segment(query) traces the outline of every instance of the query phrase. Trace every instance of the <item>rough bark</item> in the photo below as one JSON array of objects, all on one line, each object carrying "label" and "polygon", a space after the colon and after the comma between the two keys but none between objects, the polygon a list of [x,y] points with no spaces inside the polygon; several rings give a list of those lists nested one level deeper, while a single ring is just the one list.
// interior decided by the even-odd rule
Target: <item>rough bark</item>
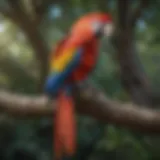
[{"label": "rough bark", "polygon": [[145,2],[142,0],[141,3],[142,3],[138,9],[134,12],[130,12],[132,11],[131,6],[131,2],[129,1],[122,0],[118,0],[118,18],[117,35],[117,39],[116,43],[117,47],[117,61],[119,64],[120,68],[120,72],[122,83],[124,87],[131,97],[133,101],[134,102],[138,104],[145,105],[152,105],[151,91],[152,92],[149,82],[148,78],[145,73],[137,55],[134,39],[134,31],[135,23],[137,19],[140,15],[140,12],[145,5],[143,3]]},{"label": "rough bark", "polygon": [[[89,87],[83,90],[76,91],[75,98],[76,104],[76,108],[78,113],[87,115],[95,118],[103,122],[125,127],[139,131],[148,133],[152,133],[159,134],[160,132],[160,112],[157,110],[153,110],[144,108],[131,104],[124,104],[117,101],[111,100],[107,98],[102,92],[95,89],[91,87]],[[4,91],[0,91],[0,112],[13,116],[16,118],[26,118],[46,116],[52,116],[56,108],[56,101],[49,103],[48,97],[42,96],[33,96],[31,97],[23,95],[18,95],[13,93],[9,93]]]}]

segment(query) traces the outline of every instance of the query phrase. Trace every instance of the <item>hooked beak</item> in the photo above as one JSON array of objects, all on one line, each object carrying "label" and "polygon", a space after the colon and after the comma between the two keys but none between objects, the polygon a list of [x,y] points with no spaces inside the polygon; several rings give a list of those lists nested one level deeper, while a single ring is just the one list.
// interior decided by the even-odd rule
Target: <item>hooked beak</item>
[{"label": "hooked beak", "polygon": [[114,27],[113,23],[109,23],[105,24],[103,28],[103,32],[104,36],[108,37],[112,36],[114,31]]}]

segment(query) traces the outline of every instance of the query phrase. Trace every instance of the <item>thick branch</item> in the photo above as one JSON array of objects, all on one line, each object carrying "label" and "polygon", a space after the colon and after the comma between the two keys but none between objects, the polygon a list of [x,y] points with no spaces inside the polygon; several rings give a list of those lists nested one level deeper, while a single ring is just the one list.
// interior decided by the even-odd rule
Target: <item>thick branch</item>
[{"label": "thick branch", "polygon": [[[94,117],[99,120],[107,123],[111,123],[116,125],[126,127],[132,129],[137,129],[135,130],[151,133],[160,133],[160,112],[148,109],[144,109],[134,105],[128,104],[124,104],[106,98],[102,92],[97,90],[93,88],[86,88],[86,89],[77,93],[75,97],[76,101],[77,110],[79,113]],[[56,107],[56,102],[53,100],[53,104],[49,104],[49,100],[44,96],[34,96],[30,97],[22,95],[18,95],[1,91],[0,94],[0,111],[14,116],[23,118],[32,116],[36,117],[37,116],[51,116],[53,111],[55,111]]]}]

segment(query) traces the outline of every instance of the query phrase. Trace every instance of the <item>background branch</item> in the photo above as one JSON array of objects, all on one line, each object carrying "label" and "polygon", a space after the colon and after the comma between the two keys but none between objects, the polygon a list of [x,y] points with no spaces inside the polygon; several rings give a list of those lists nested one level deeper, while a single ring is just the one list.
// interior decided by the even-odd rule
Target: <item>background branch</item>
[{"label": "background branch", "polygon": [[20,5],[20,1],[16,1],[15,3],[11,0],[9,0],[7,1],[10,8],[10,14],[6,14],[6,12],[1,12],[3,15],[10,19],[20,27],[24,32],[35,52],[35,55],[40,67],[40,76],[38,84],[38,90],[40,91],[42,90],[45,79],[48,72],[48,55],[49,51],[47,46],[41,34],[37,25],[35,25],[35,23],[27,14]]},{"label": "background branch", "polygon": [[123,1],[119,0],[117,8],[118,12],[118,19],[116,43],[117,53],[117,61],[119,65],[120,69],[120,77],[124,88],[128,93],[130,95],[133,102],[142,105],[148,105],[152,106],[153,104],[151,93],[152,91],[149,81],[141,64],[138,56],[137,53],[134,40],[133,29],[130,24],[130,16],[132,15],[130,1]]}]

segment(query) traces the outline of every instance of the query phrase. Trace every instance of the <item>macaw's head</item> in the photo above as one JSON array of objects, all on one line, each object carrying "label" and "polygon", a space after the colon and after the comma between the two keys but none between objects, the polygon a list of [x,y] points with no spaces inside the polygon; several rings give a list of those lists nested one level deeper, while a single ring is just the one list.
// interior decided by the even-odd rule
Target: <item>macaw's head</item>
[{"label": "macaw's head", "polygon": [[113,32],[114,28],[111,15],[109,14],[101,13],[98,12],[94,13],[90,13],[81,17],[73,26],[71,29],[71,34],[74,35],[78,34],[80,36],[85,38],[94,37],[107,36],[111,36]]}]

